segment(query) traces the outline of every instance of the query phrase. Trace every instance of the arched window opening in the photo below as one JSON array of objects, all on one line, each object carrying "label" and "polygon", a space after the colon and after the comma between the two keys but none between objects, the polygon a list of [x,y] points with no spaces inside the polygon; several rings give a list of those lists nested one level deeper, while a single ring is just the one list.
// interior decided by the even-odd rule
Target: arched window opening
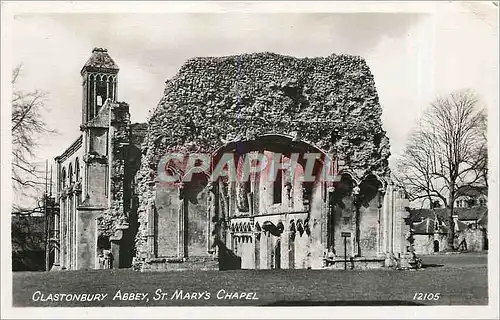
[{"label": "arched window opening", "polygon": [[277,170],[275,179],[273,183],[273,204],[277,204],[282,203],[282,181],[283,179],[282,170]]},{"label": "arched window opening", "polygon": [[61,183],[60,181],[62,188],[64,188],[66,187],[66,169],[64,168],[62,169],[61,178]]},{"label": "arched window opening", "polygon": [[78,182],[80,178],[80,171],[79,160],[80,159],[76,158],[75,163],[75,181]]},{"label": "arched window opening", "polygon": [[69,185],[72,185],[73,183],[73,168],[71,163],[69,164],[68,175],[69,181]]},{"label": "arched window opening", "polygon": [[98,78],[96,85],[96,102],[97,106],[96,113],[98,113],[100,109],[104,104],[107,98],[107,76],[103,76]]}]

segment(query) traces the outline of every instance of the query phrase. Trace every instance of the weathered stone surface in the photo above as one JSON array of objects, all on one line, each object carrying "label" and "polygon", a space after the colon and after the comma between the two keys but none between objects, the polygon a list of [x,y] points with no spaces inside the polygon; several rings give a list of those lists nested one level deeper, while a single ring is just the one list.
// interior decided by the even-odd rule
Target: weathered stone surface
[{"label": "weathered stone surface", "polygon": [[361,57],[346,55],[334,55],[318,58],[296,58],[266,52],[224,57],[190,59],[181,68],[176,76],[167,81],[163,98],[148,120],[148,131],[143,145],[141,167],[137,177],[139,200],[139,229],[136,241],[138,252],[146,245],[147,225],[146,209],[148,200],[155,197],[154,180],[157,174],[156,168],[160,158],[168,151],[213,151],[227,141],[269,133],[293,135],[326,151],[338,154],[350,168],[359,172],[372,172],[385,177],[388,173],[389,143],[381,124],[381,111],[373,77],[366,63]]}]

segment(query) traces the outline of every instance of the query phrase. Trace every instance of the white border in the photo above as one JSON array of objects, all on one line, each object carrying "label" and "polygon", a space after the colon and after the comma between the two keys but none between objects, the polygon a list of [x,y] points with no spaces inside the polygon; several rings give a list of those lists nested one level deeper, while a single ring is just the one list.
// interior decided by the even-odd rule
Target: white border
[{"label": "white border", "polygon": [[[432,13],[443,6],[450,5],[450,2],[403,2],[399,1],[371,2],[328,2],[324,1],[298,2],[205,2],[112,2],[108,1],[72,2],[39,1],[37,2],[2,2],[1,30],[2,40],[2,89],[1,128],[2,140],[1,157],[2,197],[1,201],[2,211],[1,223],[2,229],[2,267],[1,271],[2,281],[2,318],[46,318],[50,319],[65,318],[158,318],[239,318],[243,319],[263,317],[268,318],[369,318],[377,319],[412,318],[497,318],[499,314],[498,307],[498,171],[498,109],[490,105],[489,116],[489,168],[491,175],[489,205],[490,216],[489,221],[490,248],[488,260],[489,292],[489,306],[384,307],[264,307],[161,307],[147,308],[143,307],[77,308],[12,308],[12,287],[10,225],[10,201],[12,194],[10,175],[11,145],[10,134],[11,60],[11,22],[14,13],[65,13],[74,12],[83,13],[112,12],[116,13],[179,12],[319,12],[409,12]],[[489,1],[478,5],[493,5]]]}]

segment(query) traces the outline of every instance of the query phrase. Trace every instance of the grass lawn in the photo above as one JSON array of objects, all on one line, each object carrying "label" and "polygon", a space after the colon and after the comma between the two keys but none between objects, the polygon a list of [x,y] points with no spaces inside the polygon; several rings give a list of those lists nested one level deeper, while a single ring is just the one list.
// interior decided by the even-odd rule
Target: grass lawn
[{"label": "grass lawn", "polygon": [[[62,306],[66,307],[75,306],[212,306],[216,305],[251,306],[294,306],[321,305],[325,306],[354,305],[488,305],[488,284],[486,254],[461,254],[450,256],[435,256],[423,257],[426,268],[415,271],[374,270],[358,271],[306,270],[253,270],[217,271],[137,272],[130,270],[92,270],[49,272],[31,272],[13,273],[13,306],[36,306],[43,307]],[[108,294],[102,301],[75,301],[67,302],[33,301],[33,294],[37,291],[43,292],[45,299],[49,294],[64,293],[95,293]],[[217,299],[217,292],[222,289],[226,292],[250,292],[255,293],[252,300],[242,299]],[[123,293],[138,292],[149,294],[142,301],[112,300],[119,289]],[[188,293],[193,298],[192,292],[210,292],[210,298],[192,299],[171,299],[176,290],[182,290],[182,298]],[[425,301],[413,300],[416,292],[429,293],[440,293],[439,300]],[[155,300],[155,292],[159,289],[166,293],[163,300]]]}]

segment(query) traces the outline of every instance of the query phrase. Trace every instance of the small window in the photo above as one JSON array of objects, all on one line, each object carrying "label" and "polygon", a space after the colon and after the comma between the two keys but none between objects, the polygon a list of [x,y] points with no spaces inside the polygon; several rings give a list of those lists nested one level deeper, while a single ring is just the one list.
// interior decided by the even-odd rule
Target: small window
[{"label": "small window", "polygon": [[303,205],[309,205],[311,201],[313,187],[313,183],[311,182],[303,182],[302,185]]},{"label": "small window", "polygon": [[108,77],[104,76],[102,78],[97,81],[96,92],[96,96],[97,102],[96,100],[97,106],[97,112],[99,112],[100,107],[102,107],[105,102],[107,98],[107,78]]},{"label": "small window", "polygon": [[71,162],[69,165],[68,175],[69,179],[69,185],[73,184],[73,170]]},{"label": "small window", "polygon": [[79,162],[78,158],[76,158],[75,163],[75,181],[78,182],[80,178],[80,169]]},{"label": "small window", "polygon": [[66,169],[64,168],[62,169],[61,178],[61,184],[62,188],[65,188],[66,186]]},{"label": "small window", "polygon": [[273,184],[273,204],[281,203],[282,201],[282,180],[283,176],[282,174],[282,170],[277,170],[276,176],[274,181]]}]

